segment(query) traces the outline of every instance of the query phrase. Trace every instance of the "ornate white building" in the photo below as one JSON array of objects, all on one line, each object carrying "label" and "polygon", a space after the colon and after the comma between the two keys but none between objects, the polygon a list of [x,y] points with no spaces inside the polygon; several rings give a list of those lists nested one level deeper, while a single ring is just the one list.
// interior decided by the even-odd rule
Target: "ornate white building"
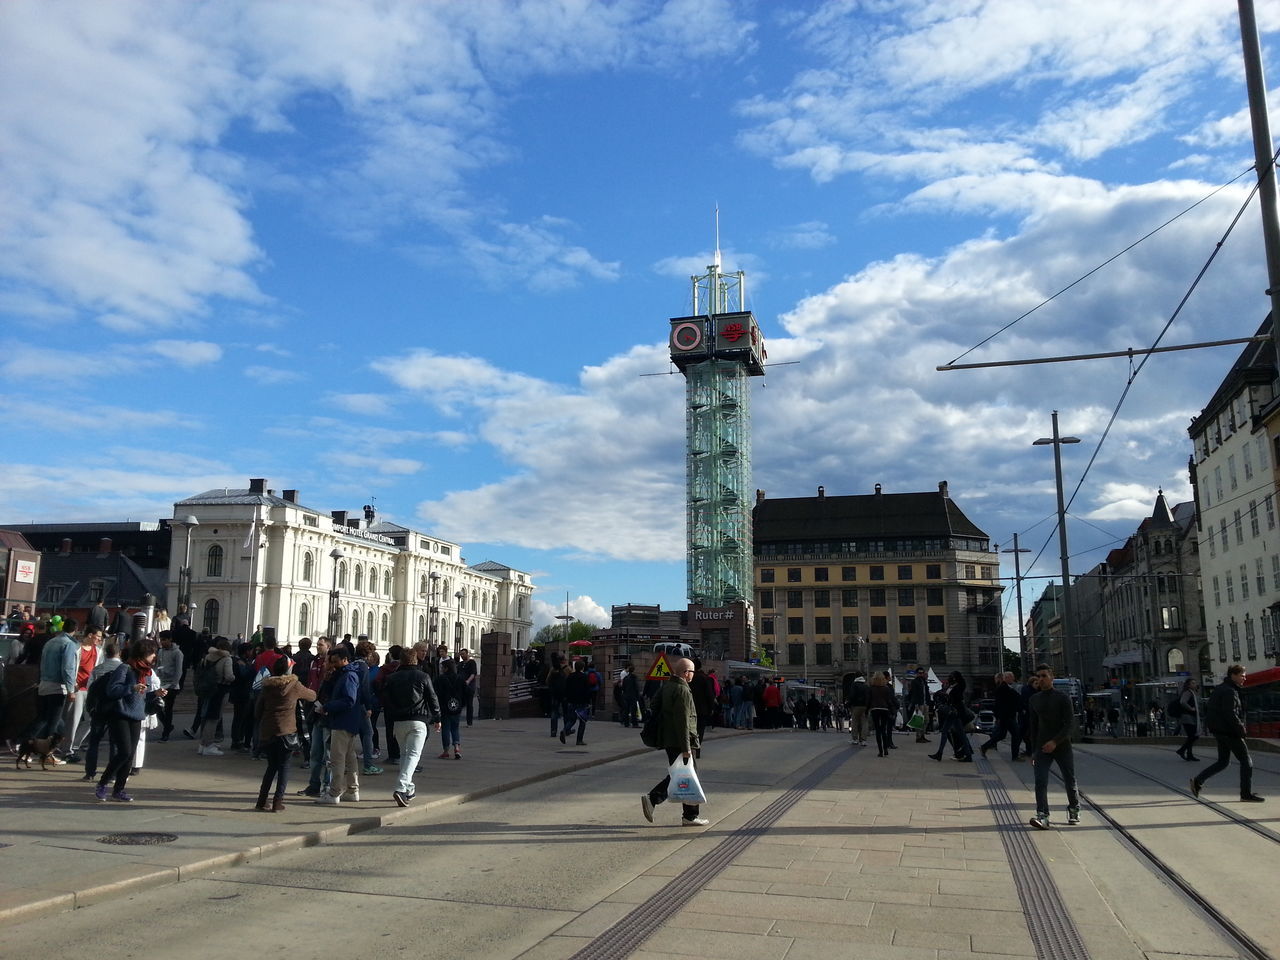
[{"label": "ornate white building", "polygon": [[273,627],[282,643],[323,635],[366,635],[384,651],[391,645],[426,641],[479,652],[481,635],[493,631],[510,633],[513,648],[523,648],[531,638],[531,577],[527,573],[490,561],[468,566],[457,544],[395,524],[377,521],[371,507],[356,517],[343,510],[326,513],[300,504],[297,490],[269,491],[264,479],[252,479],[247,489],[213,489],[175,503],[168,595],[188,604],[194,628],[225,636],[250,635],[260,625]]}]

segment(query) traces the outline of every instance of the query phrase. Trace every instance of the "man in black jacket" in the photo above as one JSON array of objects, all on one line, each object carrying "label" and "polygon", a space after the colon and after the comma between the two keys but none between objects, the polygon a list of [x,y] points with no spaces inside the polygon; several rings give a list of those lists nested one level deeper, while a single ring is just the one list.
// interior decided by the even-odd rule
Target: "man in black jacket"
[{"label": "man in black jacket", "polygon": [[996,723],[988,740],[980,746],[980,753],[984,758],[989,750],[995,748],[1006,735],[1011,735],[1012,760],[1018,760],[1020,733],[1018,719],[1023,703],[1020,693],[1013,687],[1014,675],[1010,673],[1001,673],[994,676],[996,685],[993,695],[994,704],[993,711]]},{"label": "man in black jacket", "polygon": [[1246,675],[1245,668],[1239,664],[1229,666],[1225,681],[1214,689],[1209,698],[1206,718],[1209,731],[1217,740],[1218,760],[1192,778],[1190,783],[1192,794],[1198,798],[1204,782],[1227,767],[1231,756],[1235,756],[1240,766],[1240,797],[1243,802],[1263,802],[1265,798],[1253,793],[1251,786],[1252,770],[1251,758],[1245,740],[1244,714],[1239,692]]},{"label": "man in black jacket", "polygon": [[1029,700],[1030,757],[1034,768],[1035,791],[1037,814],[1029,821],[1033,827],[1044,830],[1049,828],[1049,809],[1047,789],[1051,764],[1057,762],[1067,795],[1069,824],[1079,823],[1079,801],[1075,775],[1073,754],[1070,737],[1074,726],[1074,718],[1071,698],[1065,693],[1053,688],[1053,671],[1046,663],[1036,666],[1034,682],[1038,690]]},{"label": "man in black jacket", "polygon": [[400,666],[386,679],[383,689],[386,713],[393,724],[394,735],[400,748],[400,763],[399,774],[392,797],[400,807],[407,806],[414,796],[416,788],[412,779],[427,739],[429,725],[438,733],[441,728],[441,714],[437,695],[430,676],[418,668],[418,654],[416,648],[406,647],[401,652]]}]

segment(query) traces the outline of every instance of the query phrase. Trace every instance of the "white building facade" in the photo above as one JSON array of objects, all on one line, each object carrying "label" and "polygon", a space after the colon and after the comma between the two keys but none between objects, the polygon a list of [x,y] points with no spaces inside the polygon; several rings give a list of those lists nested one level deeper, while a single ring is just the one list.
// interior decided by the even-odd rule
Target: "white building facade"
[{"label": "white building facade", "polygon": [[388,647],[425,641],[478,652],[484,632],[510,633],[513,648],[524,648],[532,637],[531,602],[533,587],[529,574],[492,561],[468,566],[457,544],[395,524],[377,521],[371,508],[354,517],[346,511],[322,512],[299,504],[296,490],[283,490],[279,496],[261,479],[252,479],[248,489],[215,489],[175,503],[169,583],[170,597],[188,598],[193,628],[228,637],[249,636],[260,626],[271,626],[282,643],[324,635],[366,635],[384,653]]},{"label": "white building facade", "polygon": [[[1272,605],[1280,598],[1280,530],[1277,526],[1277,491],[1269,440],[1258,414],[1274,398],[1274,351],[1269,342],[1249,344],[1203,411],[1192,421],[1189,432],[1194,447],[1192,475],[1200,521],[1199,556],[1210,664],[1214,674],[1220,676],[1229,663],[1242,663],[1249,671],[1272,665],[1269,654],[1273,645]],[[1260,332],[1270,331],[1269,321]]]}]

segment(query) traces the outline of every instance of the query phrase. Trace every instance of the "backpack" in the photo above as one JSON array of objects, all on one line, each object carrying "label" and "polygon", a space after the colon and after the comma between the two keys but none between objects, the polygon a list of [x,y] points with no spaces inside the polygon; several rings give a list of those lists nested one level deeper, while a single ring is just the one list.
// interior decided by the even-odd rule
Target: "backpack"
[{"label": "backpack", "polygon": [[106,688],[109,683],[114,671],[105,672],[89,684],[86,694],[85,708],[91,718],[97,718],[104,710],[108,702],[105,695]]},{"label": "backpack", "polygon": [[649,711],[643,722],[640,733],[642,743],[646,746],[660,750],[664,745],[662,725],[662,711],[661,707],[662,687],[658,693],[651,699]]},{"label": "backpack", "polygon": [[195,668],[194,677],[194,686],[196,694],[201,697],[207,697],[212,695],[216,692],[217,682],[215,668],[206,661],[202,660]]},{"label": "backpack", "polygon": [[869,692],[868,685],[864,682],[855,682],[850,685],[849,692],[849,705],[852,707],[867,706],[869,699]]}]

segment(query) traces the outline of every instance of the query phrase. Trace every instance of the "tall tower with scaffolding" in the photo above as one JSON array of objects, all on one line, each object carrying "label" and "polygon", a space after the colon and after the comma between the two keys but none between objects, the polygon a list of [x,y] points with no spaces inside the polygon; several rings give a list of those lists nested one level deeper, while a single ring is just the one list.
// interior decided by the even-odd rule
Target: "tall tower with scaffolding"
[{"label": "tall tower with scaffolding", "polygon": [[752,451],[749,378],[764,375],[765,348],[754,315],[746,309],[745,272],[723,273],[718,242],[713,261],[704,275],[691,277],[693,315],[670,319],[670,357],[686,379],[686,495],[687,589],[690,606],[746,605],[745,615],[749,620],[753,578],[751,513]]}]

